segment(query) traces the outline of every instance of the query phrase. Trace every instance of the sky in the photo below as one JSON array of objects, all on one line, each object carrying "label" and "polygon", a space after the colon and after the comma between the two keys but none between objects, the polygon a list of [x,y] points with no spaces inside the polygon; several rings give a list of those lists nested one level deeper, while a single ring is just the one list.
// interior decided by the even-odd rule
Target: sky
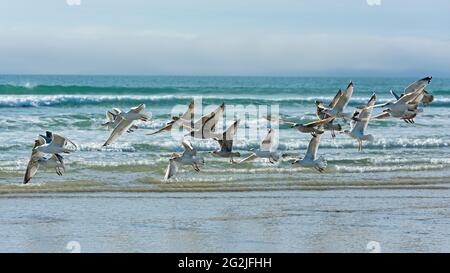
[{"label": "sky", "polygon": [[139,75],[235,75],[266,76],[403,76],[420,77],[424,75],[450,76],[450,0],[421,1],[415,0],[169,0],[0,0],[0,74],[108,74]]}]

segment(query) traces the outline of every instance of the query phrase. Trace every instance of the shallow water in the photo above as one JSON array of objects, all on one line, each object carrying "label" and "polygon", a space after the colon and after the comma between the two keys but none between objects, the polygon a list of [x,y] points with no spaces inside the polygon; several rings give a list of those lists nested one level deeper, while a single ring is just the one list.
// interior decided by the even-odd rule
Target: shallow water
[{"label": "shallow water", "polygon": [[[437,100],[420,114],[413,125],[397,120],[372,121],[367,130],[376,140],[372,143],[365,143],[363,152],[357,152],[355,141],[342,134],[333,139],[328,132],[323,136],[318,154],[327,158],[328,166],[324,174],[292,166],[288,161],[272,165],[263,160],[237,165],[230,165],[227,159],[213,157],[208,153],[218,147],[214,141],[193,141],[194,145],[205,158],[206,164],[198,174],[183,166],[170,184],[161,182],[170,154],[182,151],[180,143],[166,134],[151,136],[144,135],[167,123],[174,105],[187,105],[191,99],[201,97],[205,106],[217,105],[224,101],[228,105],[278,105],[282,116],[290,120],[307,122],[315,119],[314,100],[319,99],[328,102],[339,88],[344,89],[350,79],[341,78],[199,77],[34,76],[0,76],[0,235],[6,238],[0,245],[0,251],[64,251],[66,241],[79,240],[84,251],[363,251],[368,240],[381,241],[383,251],[448,251],[448,189],[450,181],[450,79],[435,78],[427,88]],[[59,178],[52,170],[40,169],[29,185],[21,185],[34,138],[47,130],[61,133],[80,145],[80,150],[65,157],[67,172]],[[104,113],[113,107],[129,108],[143,101],[154,116],[149,123],[138,122],[139,129],[120,138],[108,149],[99,149],[110,133],[99,125],[105,120]],[[375,90],[380,103],[391,99],[388,90],[392,89],[399,92],[415,78],[353,78],[355,89],[350,106],[362,105]],[[249,138],[236,140],[235,149],[245,155],[252,148],[257,148],[268,124],[262,119],[243,119],[239,131],[247,131]],[[303,157],[311,137],[281,125],[278,148],[281,152]],[[256,133],[247,129],[253,126],[261,129]]]},{"label": "shallow water", "polygon": [[79,242],[82,252],[318,252],[369,252],[366,248],[369,241],[378,241],[382,252],[450,252],[449,222],[450,214],[448,190],[410,190],[378,189],[374,190],[311,191],[286,191],[222,193],[101,193],[2,195],[0,201],[2,212],[0,223],[1,234],[0,251],[15,252],[68,252],[65,245],[72,241]]}]

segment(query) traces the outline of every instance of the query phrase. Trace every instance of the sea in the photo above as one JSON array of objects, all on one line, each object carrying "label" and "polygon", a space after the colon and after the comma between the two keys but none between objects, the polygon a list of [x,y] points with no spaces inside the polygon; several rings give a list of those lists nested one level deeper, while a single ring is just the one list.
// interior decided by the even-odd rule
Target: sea
[{"label": "sea", "polygon": [[[210,153],[220,147],[215,140],[191,139],[192,143],[205,162],[198,173],[188,166],[180,166],[175,176],[169,181],[163,180],[168,161],[173,153],[183,153],[182,139],[168,132],[147,136],[163,126],[194,100],[202,110],[197,114],[204,114],[224,102],[226,109],[257,109],[257,116],[243,112],[227,114],[219,123],[216,130],[220,132],[237,119],[241,120],[238,131],[247,132],[234,141],[234,149],[244,157],[259,147],[268,128],[276,128],[275,150],[298,158],[305,155],[311,135],[299,132],[287,125],[268,122],[263,115],[275,114],[291,122],[305,123],[316,120],[315,100],[328,104],[339,89],[345,90],[350,80],[354,82],[354,93],[345,111],[352,113],[356,106],[364,105],[375,92],[378,104],[394,99],[389,90],[399,93],[412,82],[428,75],[400,78],[349,77],[137,76],[27,75],[0,75],[0,252],[70,252],[72,243],[78,244],[82,252],[370,252],[375,242],[380,252],[450,252],[450,79],[434,77],[426,89],[435,99],[430,105],[420,106],[423,110],[411,125],[399,119],[371,120],[365,132],[373,135],[375,141],[364,143],[362,152],[357,151],[357,142],[345,134],[323,133],[318,152],[329,163],[324,173],[293,165],[287,160],[280,160],[273,165],[264,159],[231,165],[228,159],[214,156]],[[40,168],[29,184],[23,185],[23,178],[35,139],[47,131],[63,135],[77,144],[78,150],[64,156],[67,171],[60,177],[51,169]],[[134,132],[124,134],[108,147],[101,147],[111,132],[101,125],[106,121],[105,113],[114,107],[126,111],[142,102],[152,117],[148,122],[138,121]],[[336,120],[345,129],[351,128],[347,121]],[[372,114],[382,113],[382,108],[375,108]]]}]

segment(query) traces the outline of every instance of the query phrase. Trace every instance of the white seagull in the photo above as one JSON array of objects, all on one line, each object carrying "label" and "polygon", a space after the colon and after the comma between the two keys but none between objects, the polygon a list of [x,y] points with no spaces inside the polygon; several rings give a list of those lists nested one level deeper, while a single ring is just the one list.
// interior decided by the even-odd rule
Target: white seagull
[{"label": "white seagull", "polygon": [[418,108],[418,107],[423,98],[424,94],[424,89],[422,88],[415,92],[406,94],[402,96],[397,100],[387,102],[382,104],[367,106],[368,105],[361,106],[357,106],[356,108],[364,110],[368,108],[383,107],[387,108],[381,114],[372,118],[374,119],[382,119],[392,117],[403,119],[406,123],[414,123],[414,119],[417,114],[423,110]]},{"label": "white seagull", "polygon": [[185,113],[178,117],[179,116],[173,116],[171,121],[167,123],[164,127],[154,132],[147,134],[148,135],[154,135],[163,132],[167,131],[171,131],[173,127],[175,124],[179,124],[181,128],[181,126],[191,126],[191,121],[194,114],[194,102],[191,102],[188,107],[187,111]]},{"label": "white seagull", "polygon": [[151,113],[144,113],[145,108],[145,104],[141,104],[137,106],[132,108],[128,112],[124,113],[125,112],[120,112],[117,117],[120,121],[111,133],[108,139],[103,145],[104,146],[110,145],[112,143],[126,131],[128,131],[133,125],[136,120],[148,121],[151,117]]},{"label": "white seagull", "polygon": [[405,89],[401,95],[399,96],[393,91],[391,89],[391,93],[397,100],[401,98],[403,95],[416,92],[417,91],[423,89],[424,91],[424,95],[421,101],[424,104],[429,104],[434,100],[434,96],[425,90],[426,86],[431,82],[432,78],[433,77],[429,76],[418,80],[412,83],[407,87]]},{"label": "white seagull", "polygon": [[345,122],[345,120],[350,118],[350,116],[348,113],[344,113],[345,108],[349,102],[353,92],[353,83],[351,80],[344,93],[341,94],[332,108],[330,108],[318,105],[318,107],[323,107],[322,112],[328,116],[331,117],[337,117],[343,119]]},{"label": "white seagull", "polygon": [[375,105],[376,100],[376,96],[377,95],[373,94],[368,103],[366,108],[359,113],[355,111],[354,118],[352,121],[352,125],[351,130],[344,130],[344,133],[357,140],[358,142],[358,151],[362,151],[362,141],[373,141],[374,137],[370,134],[365,134],[365,130],[366,130],[370,119],[372,110],[372,106]]},{"label": "white seagull", "polygon": [[[322,129],[326,131],[331,131],[331,136],[334,138],[336,136],[335,132],[338,131],[338,132],[342,130],[342,128],[340,124],[332,124],[335,119],[331,119],[330,121],[324,124],[323,125]],[[328,115],[322,111],[327,108],[325,107],[324,107],[322,102],[320,101],[316,101],[316,116],[321,120],[326,119]],[[342,94],[343,93],[340,89],[330,103],[328,107],[330,109],[334,108]]]},{"label": "white seagull", "polygon": [[34,148],[45,144],[44,138],[39,137],[35,142],[30,160],[29,160],[25,174],[23,184],[27,184],[33,177],[37,172],[40,166],[51,168],[55,168],[57,174],[61,176],[65,172],[65,167],[62,156],[58,154],[54,154],[48,158],[44,157],[43,153]]},{"label": "white seagull", "polygon": [[313,168],[320,172],[324,171],[327,165],[327,161],[321,156],[317,159],[317,153],[320,141],[321,135],[323,134],[316,134],[316,135],[312,137],[309,143],[305,157],[296,159],[292,164],[297,164],[303,167]]},{"label": "white seagull", "polygon": [[246,158],[240,161],[239,163],[243,163],[244,162],[253,160],[257,158],[266,158],[268,159],[270,163],[274,164],[279,158],[279,154],[275,151],[273,151],[273,140],[275,132],[273,129],[269,129],[267,134],[261,143],[260,148],[259,150],[252,149],[249,151],[253,152]]},{"label": "white seagull", "polygon": [[216,127],[218,122],[223,116],[225,105],[223,102],[219,107],[212,112],[203,116],[198,120],[194,122],[194,127],[184,125],[184,127],[190,131],[188,135],[189,135],[195,138],[205,139],[209,139],[219,137],[215,132]]},{"label": "white seagull", "polygon": [[[119,124],[122,119],[122,118],[119,117],[119,115],[122,111],[118,108],[113,108],[113,111],[107,111],[106,114],[107,121],[100,125],[107,127],[108,130],[113,130]],[[133,132],[136,128],[137,129],[139,128],[135,125],[133,125],[126,131],[129,133]]]},{"label": "white seagull", "polygon": [[174,176],[177,171],[177,164],[185,165],[189,165],[193,167],[195,171],[199,172],[200,170],[199,165],[204,165],[204,158],[197,156],[197,152],[192,145],[190,141],[186,140],[183,140],[182,144],[185,150],[182,155],[175,153],[171,155],[173,156],[169,159],[169,163],[166,170],[164,179],[165,181],[169,180],[173,176]]},{"label": "white seagull", "polygon": [[240,157],[240,153],[238,152],[233,152],[233,139],[237,132],[239,125],[240,120],[236,120],[224,133],[223,131],[222,137],[218,138],[213,138],[219,143],[220,147],[220,150],[216,150],[212,152],[211,153],[215,156],[219,157],[230,158],[230,163],[235,163],[233,157]]},{"label": "white seagull", "polygon": [[326,124],[334,120],[334,117],[330,117],[310,122],[305,124],[286,121],[281,118],[275,119],[271,117],[264,117],[269,121],[273,121],[278,122],[281,124],[285,124],[290,125],[292,129],[293,128],[297,129],[299,132],[304,133],[310,133],[313,135],[317,134],[321,134],[324,132],[321,127],[325,124]]},{"label": "white seagull", "polygon": [[45,136],[43,135],[39,135],[39,143],[42,144],[33,148],[39,152],[51,154],[66,153],[70,153],[76,151],[77,147],[75,143],[68,139],[60,135],[47,131]]}]

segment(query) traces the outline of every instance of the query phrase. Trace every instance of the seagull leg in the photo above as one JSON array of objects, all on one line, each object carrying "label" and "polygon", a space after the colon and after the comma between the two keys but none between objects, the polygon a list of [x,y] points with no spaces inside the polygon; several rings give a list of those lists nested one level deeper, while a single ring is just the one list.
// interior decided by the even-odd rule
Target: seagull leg
[{"label": "seagull leg", "polygon": [[195,171],[199,172],[200,170],[197,164],[195,163],[192,165]]},{"label": "seagull leg", "polygon": [[335,132],[332,128],[331,133],[332,138],[335,138],[336,136]]}]

